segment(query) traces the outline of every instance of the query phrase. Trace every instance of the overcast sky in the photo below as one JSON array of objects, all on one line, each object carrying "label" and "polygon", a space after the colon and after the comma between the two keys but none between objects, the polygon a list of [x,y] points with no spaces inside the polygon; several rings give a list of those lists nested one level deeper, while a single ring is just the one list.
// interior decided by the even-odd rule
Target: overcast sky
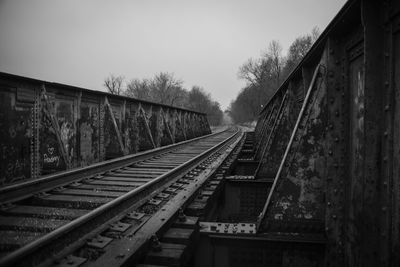
[{"label": "overcast sky", "polygon": [[135,78],[150,78],[155,74],[161,72],[173,72],[176,78],[183,80],[185,88],[190,89],[194,84],[203,87],[225,109],[245,84],[237,78],[238,67],[251,57],[257,57],[265,50],[271,40],[280,40],[285,52],[296,37],[310,32],[314,26],[318,26],[322,32],[344,4],[345,0],[231,0],[227,1],[209,0],[108,0],[0,0],[0,71],[50,81],[68,84],[103,91],[103,79],[111,73],[124,76],[128,80]]}]

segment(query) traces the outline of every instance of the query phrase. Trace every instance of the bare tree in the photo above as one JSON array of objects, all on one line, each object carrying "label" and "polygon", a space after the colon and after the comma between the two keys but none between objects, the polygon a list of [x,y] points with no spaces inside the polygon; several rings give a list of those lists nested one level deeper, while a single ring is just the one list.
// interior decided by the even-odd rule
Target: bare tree
[{"label": "bare tree", "polygon": [[141,80],[137,79],[132,79],[127,85],[127,87],[125,93],[126,96],[133,97],[138,99],[150,101],[153,100],[151,95],[150,86],[150,81],[146,79]]},{"label": "bare tree", "polygon": [[236,122],[252,121],[260,110],[262,104],[266,102],[273,94],[280,84],[283,61],[281,53],[282,49],[279,43],[275,41],[270,43],[269,50],[258,59],[250,59],[239,68],[238,77],[247,81],[247,85],[242,90],[237,97],[231,104],[232,116]]},{"label": "bare tree", "polygon": [[150,84],[150,88],[153,100],[159,103],[169,105],[176,105],[181,106],[182,103],[185,97],[185,91],[182,87],[182,81],[174,78],[173,74],[169,73],[165,73],[161,72],[154,77]]},{"label": "bare tree", "polygon": [[108,90],[111,94],[121,95],[123,92],[123,87],[124,77],[122,76],[115,76],[112,74],[110,74],[104,81],[104,85]]},{"label": "bare tree", "polygon": [[222,121],[223,113],[218,102],[212,100],[211,96],[201,88],[196,86],[189,92],[182,87],[183,82],[180,80],[175,78],[173,74],[160,72],[151,79],[132,79],[126,86],[125,90],[122,89],[124,77],[111,75],[104,80],[104,86],[112,93],[119,94],[140,99],[173,106],[187,108],[207,113],[210,125],[219,125]]},{"label": "bare tree", "polygon": [[238,77],[247,81],[249,85],[256,86],[262,86],[268,79],[270,75],[271,71],[271,64],[272,62],[269,57],[262,57],[264,58],[257,59],[253,59],[251,58],[239,68]]},{"label": "bare tree", "polygon": [[188,108],[195,110],[195,111],[204,112],[208,109],[209,103],[211,101],[211,97],[210,94],[206,93],[203,88],[202,88],[198,86],[193,86],[191,90],[189,91],[188,95],[187,104]]},{"label": "bare tree", "polygon": [[282,69],[283,65],[282,48],[281,43],[280,45],[279,41],[275,40],[271,41],[268,48],[267,55],[271,57],[272,59],[272,64],[273,74],[275,77],[276,84],[276,88],[278,88],[280,84],[281,74]]},{"label": "bare tree", "polygon": [[208,118],[209,123],[212,125],[219,125],[222,121],[223,113],[218,102],[212,100],[211,95],[205,92],[204,89],[198,86],[193,86],[191,90],[189,91],[188,96],[187,103],[187,107],[193,110],[206,113]]},{"label": "bare tree", "polygon": [[319,31],[318,27],[314,27],[312,30],[311,34],[304,35],[297,38],[295,40],[290,46],[288,52],[287,58],[284,69],[283,70],[283,77],[287,77],[290,73],[299,63],[305,56],[308,52],[312,46],[314,42],[318,39],[319,35]]},{"label": "bare tree", "polygon": [[290,60],[298,64],[301,60],[307,53],[311,47],[312,45],[312,38],[309,34],[305,36],[301,36],[297,38],[296,39],[291,45],[289,48],[288,55],[288,60]]},{"label": "bare tree", "polygon": [[258,59],[250,59],[239,68],[238,77],[247,81],[246,87],[242,89],[234,101],[231,102],[230,109],[230,114],[235,122],[246,122],[255,120],[264,103],[268,101],[274,92],[280,85],[284,78],[288,76],[290,73],[304,57],[308,52],[312,45],[317,39],[319,35],[319,30],[316,26],[310,34],[298,37],[290,46],[287,57],[282,56],[282,48],[279,42],[274,40],[269,45],[267,51]]},{"label": "bare tree", "polygon": [[311,34],[311,38],[313,44],[319,37],[320,35],[320,29],[316,26],[312,29]]}]

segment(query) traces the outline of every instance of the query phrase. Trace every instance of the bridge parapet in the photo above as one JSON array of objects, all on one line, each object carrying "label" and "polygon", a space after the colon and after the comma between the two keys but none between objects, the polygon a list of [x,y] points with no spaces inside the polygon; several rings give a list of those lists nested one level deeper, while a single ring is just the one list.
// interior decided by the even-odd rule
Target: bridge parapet
[{"label": "bridge parapet", "polygon": [[258,232],[263,233],[318,233],[327,237],[326,261],[332,266],[348,265],[377,266],[397,266],[400,262],[399,254],[391,253],[399,248],[400,202],[399,157],[400,145],[400,114],[399,110],[400,80],[400,4],[396,1],[387,1],[383,4],[375,1],[355,0],[347,3],[322,34],[310,51],[282,85],[260,113],[255,132],[256,148],[254,158],[260,162],[255,174],[255,179],[274,180],[258,224]]},{"label": "bridge parapet", "polygon": [[1,186],[55,172],[84,166],[121,156],[127,155],[193,138],[211,133],[206,114],[175,107],[163,105],[62,84],[43,81],[4,73],[0,73],[0,139],[1,157],[0,168]]}]

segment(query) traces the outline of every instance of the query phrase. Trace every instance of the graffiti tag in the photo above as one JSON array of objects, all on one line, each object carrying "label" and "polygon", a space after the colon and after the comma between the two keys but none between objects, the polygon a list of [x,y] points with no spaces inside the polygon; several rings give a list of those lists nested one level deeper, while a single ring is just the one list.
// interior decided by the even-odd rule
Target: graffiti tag
[{"label": "graffiti tag", "polygon": [[56,164],[54,165],[59,166],[60,158],[60,156],[56,155],[53,154],[55,150],[55,148],[53,147],[48,147],[47,152],[49,153],[44,153],[43,158],[44,163],[51,164]]}]

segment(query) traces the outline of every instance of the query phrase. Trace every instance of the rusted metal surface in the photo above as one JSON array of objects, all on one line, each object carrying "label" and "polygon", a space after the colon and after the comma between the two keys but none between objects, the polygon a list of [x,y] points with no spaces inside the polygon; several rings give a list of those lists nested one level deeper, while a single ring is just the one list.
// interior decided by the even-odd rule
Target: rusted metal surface
[{"label": "rusted metal surface", "polygon": [[[259,231],[266,233],[277,232],[324,232],[327,238],[326,261],[328,266],[396,266],[400,264],[399,250],[400,200],[400,160],[399,131],[400,59],[400,2],[390,0],[381,2],[362,0],[354,0],[347,3],[327,28],[313,47],[261,112],[255,134],[257,144],[261,144],[263,150],[256,178],[274,176],[277,184],[268,194],[271,201],[267,204],[265,216],[259,219]],[[324,71],[318,77],[316,86],[312,88],[311,102],[305,103],[305,114],[298,118],[299,105],[303,102],[302,93],[310,85],[311,79],[310,71],[320,62]],[[274,104],[285,91],[288,95],[288,101],[276,117],[278,128],[265,129],[267,118]],[[300,122],[297,130],[289,117],[292,116]],[[294,136],[293,143],[288,142],[290,134]],[[282,171],[278,172],[278,165],[282,165]],[[283,152],[288,149],[287,157]]]},{"label": "rusted metal surface", "polygon": [[[263,113],[264,118],[265,118],[263,122],[262,123],[263,126],[259,135],[257,135],[257,128],[256,130],[256,134],[255,136],[256,142],[255,159],[258,160],[263,157],[264,152],[265,154],[266,148],[266,144],[269,142],[271,134],[274,129],[274,126],[276,123],[277,114],[279,113],[279,108],[281,108],[282,103],[280,99],[276,99],[270,109],[266,110],[267,111]],[[258,123],[257,126],[259,125]]]},{"label": "rusted metal surface", "polygon": [[335,265],[344,265],[344,256],[344,231],[343,227],[345,215],[345,206],[344,192],[348,182],[348,171],[344,163],[348,147],[343,140],[349,139],[349,125],[342,122],[342,120],[349,116],[348,105],[342,101],[349,98],[349,93],[345,88],[345,68],[346,62],[341,60],[344,56],[344,50],[337,39],[330,38],[327,43],[327,48],[329,52],[327,55],[326,86],[329,90],[327,90],[327,117],[325,149],[326,157],[326,170],[324,188],[326,205],[325,206],[325,233],[328,239],[330,251],[326,256],[328,261]]},{"label": "rusted metal surface", "polygon": [[[276,128],[279,124],[282,117],[282,111],[285,106],[287,102],[287,94],[286,91],[282,99],[278,97],[274,101],[274,106],[277,108],[272,109],[269,120],[266,123],[266,127],[269,129],[265,131],[264,139],[260,141],[259,148],[257,148],[255,158],[261,158],[260,163],[255,173],[255,177],[262,177],[260,170],[262,168],[266,168],[266,161],[267,163],[266,155],[268,155],[269,150],[272,143],[272,139],[276,136]],[[263,178],[269,178],[268,176]]]},{"label": "rusted metal surface", "polygon": [[[17,99],[16,88],[7,88],[1,85],[0,90],[0,99],[1,103],[0,108],[0,139],[2,143],[1,148],[1,155],[0,166],[2,183],[9,182],[13,182],[24,179],[30,176],[31,170],[33,168],[31,158],[31,150],[34,150],[35,148],[30,139],[32,135],[33,113],[33,108],[31,103],[25,103],[17,104]],[[2,141],[4,140],[9,140],[6,142]]]},{"label": "rusted metal surface", "polygon": [[177,142],[211,133],[205,114],[167,106],[70,86],[31,79],[8,74],[0,73],[0,91],[2,104],[0,108],[0,142],[1,154],[0,185],[6,185],[19,181],[73,168],[85,166],[102,161]]},{"label": "rusted metal surface", "polygon": [[298,228],[300,224],[307,224],[310,220],[314,226],[318,221],[323,224],[324,209],[321,202],[323,198],[322,183],[325,165],[324,152],[324,131],[326,119],[325,100],[326,92],[325,88],[321,86],[324,78],[324,70],[318,65],[314,75],[313,82],[310,88],[293,132],[284,155],[271,190],[274,194],[266,201],[268,216],[261,221],[260,230],[263,231],[267,230],[280,232],[283,231],[289,231],[287,222],[293,222],[292,227]]},{"label": "rusted metal surface", "polygon": [[289,88],[282,101],[281,106],[274,122],[273,127],[271,127],[271,132],[268,138],[264,148],[261,161],[262,163],[258,169],[256,174],[257,178],[270,178],[274,177],[278,169],[284,152],[287,144],[289,140],[291,132],[297,117],[295,110],[296,103],[293,94],[292,90]]},{"label": "rusted metal surface", "polygon": [[[391,227],[390,231],[392,237],[389,245],[392,251],[398,251],[400,248],[400,181],[400,165],[395,163],[400,162],[400,109],[399,105],[395,105],[395,103],[400,103],[400,16],[398,15],[393,21],[393,26],[390,37],[391,43],[391,50],[389,50],[391,57],[387,62],[389,66],[393,63],[393,75],[390,79],[390,89],[391,93],[386,100],[392,108],[391,117],[394,123],[386,122],[392,125],[388,134],[388,139],[384,142],[389,142],[387,147],[388,151],[388,155],[391,161],[388,167],[391,172],[387,173],[389,180],[382,183],[387,193],[389,190],[390,206],[391,215],[390,222]],[[398,256],[395,260],[395,264],[400,264],[400,260]],[[390,192],[392,187],[393,188],[392,195]],[[399,4],[397,10],[400,9]]]}]

